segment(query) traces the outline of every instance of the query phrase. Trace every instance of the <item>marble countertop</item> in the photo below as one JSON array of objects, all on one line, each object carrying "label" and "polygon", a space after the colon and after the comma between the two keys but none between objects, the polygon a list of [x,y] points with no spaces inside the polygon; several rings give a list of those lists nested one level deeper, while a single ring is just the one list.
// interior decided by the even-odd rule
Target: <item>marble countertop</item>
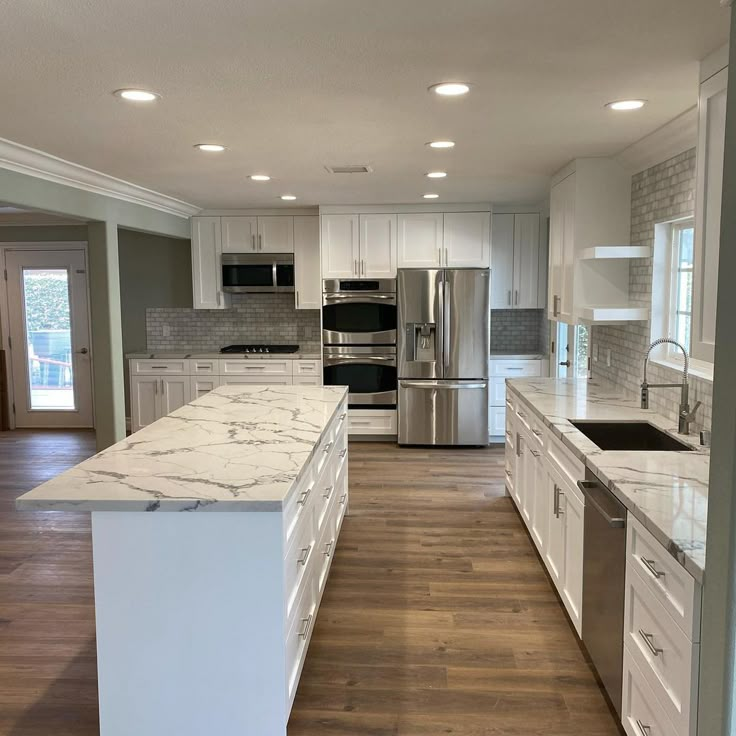
[{"label": "marble countertop", "polygon": [[[677,434],[677,426],[670,420],[649,410],[642,410],[636,401],[626,397],[614,387],[601,382],[570,379],[537,379],[509,379],[506,388],[523,400],[564,443],[626,506],[630,513],[642,523],[689,573],[702,583],[705,569],[707,509],[710,455],[708,449],[700,447],[696,436],[683,437]],[[679,452],[647,451],[603,451],[571,424],[570,420],[647,421],[692,446],[695,450]]]},{"label": "marble countertop", "polygon": [[127,353],[125,359],[150,359],[159,360],[196,359],[205,360],[228,359],[263,360],[283,359],[302,360],[321,360],[321,352],[314,350],[300,351],[294,353],[282,354],[276,353],[260,354],[230,353],[222,353],[218,351],[208,352],[198,352],[188,351],[170,352],[166,351]]},{"label": "marble countertop", "polygon": [[347,387],[273,386],[234,385],[218,388],[18,498],[15,506],[20,510],[110,511],[277,511],[282,509],[318,448],[324,432],[347,394]]}]

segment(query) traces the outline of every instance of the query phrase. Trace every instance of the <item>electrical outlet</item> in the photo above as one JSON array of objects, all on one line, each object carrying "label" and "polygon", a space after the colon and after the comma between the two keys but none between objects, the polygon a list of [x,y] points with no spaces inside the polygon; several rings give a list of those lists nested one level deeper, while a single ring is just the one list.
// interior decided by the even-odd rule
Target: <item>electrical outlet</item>
[{"label": "electrical outlet", "polygon": [[165,337],[170,337],[171,335],[171,329],[169,325],[165,323],[162,327],[162,336]]},{"label": "electrical outlet", "polygon": [[606,365],[611,368],[612,362],[612,353],[611,349],[606,349],[605,353],[606,355]]}]

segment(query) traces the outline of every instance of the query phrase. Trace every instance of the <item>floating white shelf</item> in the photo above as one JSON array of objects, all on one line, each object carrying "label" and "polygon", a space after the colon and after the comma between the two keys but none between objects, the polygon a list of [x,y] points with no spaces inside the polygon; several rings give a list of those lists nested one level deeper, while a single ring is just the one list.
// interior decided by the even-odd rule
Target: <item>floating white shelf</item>
[{"label": "floating white shelf", "polygon": [[605,306],[593,306],[583,307],[578,310],[578,316],[582,321],[594,323],[615,323],[635,321],[644,321],[649,318],[650,310],[646,307],[621,305],[613,305]]},{"label": "floating white shelf", "polygon": [[595,246],[584,249],[580,252],[579,258],[587,260],[648,258],[652,256],[652,249],[647,246],[619,245],[617,246]]}]

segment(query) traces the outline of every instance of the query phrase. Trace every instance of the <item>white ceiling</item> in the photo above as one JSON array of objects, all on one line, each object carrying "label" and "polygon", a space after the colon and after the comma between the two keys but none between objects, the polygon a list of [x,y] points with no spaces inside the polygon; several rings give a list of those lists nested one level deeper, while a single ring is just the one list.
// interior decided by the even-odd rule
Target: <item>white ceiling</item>
[{"label": "white ceiling", "polygon": [[[278,206],[280,193],[297,194],[296,205],[356,203],[404,203],[420,201],[422,192],[437,191],[443,201],[524,202],[544,197],[550,175],[574,156],[614,154],[696,104],[699,60],[728,40],[728,16],[717,0],[345,0],[132,0],[117,3],[82,0],[26,0],[3,5],[0,33],[0,136],[204,207]],[[434,82],[456,79],[473,83],[472,93],[463,99],[440,99],[425,90]],[[163,99],[150,106],[126,104],[109,93],[132,85],[159,91]],[[602,107],[607,100],[642,97],[651,101],[642,112],[614,114]],[[373,174],[338,176],[326,173],[325,164],[371,164]],[[209,140],[229,146],[225,154],[203,155],[191,146]],[[453,151],[434,152],[423,145],[434,137],[457,140]],[[422,173],[438,167],[449,171],[447,180],[428,182]],[[268,172],[274,181],[256,185],[245,178],[253,172]]]}]

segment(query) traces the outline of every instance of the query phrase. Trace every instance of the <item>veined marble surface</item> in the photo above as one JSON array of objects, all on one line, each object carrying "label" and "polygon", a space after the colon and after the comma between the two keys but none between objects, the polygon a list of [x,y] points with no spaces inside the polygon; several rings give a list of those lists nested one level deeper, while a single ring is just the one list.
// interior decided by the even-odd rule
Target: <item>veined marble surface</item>
[{"label": "veined marble surface", "polygon": [[147,359],[164,360],[169,359],[173,360],[182,359],[218,360],[222,359],[268,360],[280,359],[299,360],[321,360],[321,353],[314,351],[299,351],[295,353],[282,354],[274,353],[221,353],[217,351],[209,352],[159,351],[157,352],[147,352],[129,353],[125,355],[125,359]]},{"label": "veined marble surface", "polygon": [[[710,455],[708,449],[699,446],[697,437],[677,435],[677,425],[650,410],[642,410],[638,404],[610,385],[597,381],[537,378],[508,380],[507,388],[526,403],[563,442],[626,506],[630,513],[638,519],[688,572],[702,583],[705,567],[707,510]],[[693,451],[672,452],[652,451],[603,451],[571,424],[569,420],[647,421],[693,447]]]},{"label": "veined marble surface", "polygon": [[15,504],[19,510],[128,511],[280,511],[299,481],[314,455],[327,428],[347,394],[347,387],[336,387],[235,385],[218,388],[18,498]]}]

